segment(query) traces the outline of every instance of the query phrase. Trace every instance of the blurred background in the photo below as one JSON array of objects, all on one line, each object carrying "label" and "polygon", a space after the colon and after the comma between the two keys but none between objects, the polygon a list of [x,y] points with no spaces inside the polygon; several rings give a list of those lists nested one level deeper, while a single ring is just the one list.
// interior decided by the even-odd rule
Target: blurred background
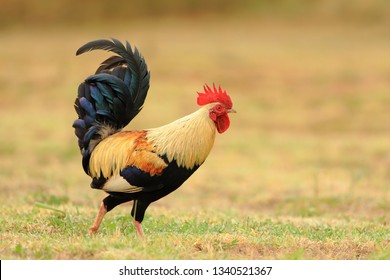
[{"label": "blurred background", "polygon": [[42,0],[28,1],[24,0],[6,1],[1,0],[2,9],[1,20],[3,25],[7,26],[36,25],[85,25],[129,23],[139,20],[169,18],[193,20],[199,16],[222,17],[228,18],[235,17],[254,17],[258,19],[293,20],[350,21],[357,23],[388,22],[390,8],[386,0],[327,0],[278,0],[274,1],[260,0],[244,0],[239,2],[232,0],[217,0],[199,1],[189,0],[185,1],[175,0],[158,1],[154,0],[134,1],[118,0],[113,3],[100,0],[96,1],[88,0],[81,2],[75,0],[46,2]]},{"label": "blurred background", "polygon": [[155,127],[174,120],[197,109],[196,94],[206,82],[220,84],[231,96],[238,114],[231,116],[231,129],[217,138],[214,149],[203,167],[178,191],[156,203],[161,209],[214,209],[222,211],[234,209],[250,215],[314,217],[350,217],[358,219],[388,218],[390,195],[390,4],[384,0],[302,0],[182,1],[178,0],[110,1],[92,1],[0,0],[0,200],[5,207],[31,207],[35,201],[62,206],[90,207],[92,215],[105,194],[89,189],[89,178],[82,172],[81,159],[71,125],[76,116],[72,106],[79,82],[91,74],[108,53],[96,52],[75,58],[77,48],[90,40],[113,37],[137,46],[146,59],[151,73],[151,87],[144,109],[130,125],[131,129]]}]

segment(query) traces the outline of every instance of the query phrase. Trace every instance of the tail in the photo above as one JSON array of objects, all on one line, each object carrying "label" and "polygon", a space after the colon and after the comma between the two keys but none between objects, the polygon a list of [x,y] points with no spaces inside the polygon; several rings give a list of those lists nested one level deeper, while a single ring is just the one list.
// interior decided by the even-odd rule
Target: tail
[{"label": "tail", "polygon": [[78,88],[78,94],[74,106],[78,116],[73,125],[83,159],[83,167],[86,173],[89,174],[88,167],[91,154],[95,146],[105,138],[119,131],[129,123],[142,109],[149,87],[150,75],[145,60],[135,47],[133,52],[130,45],[127,41],[125,46],[115,38],[111,40],[98,40],[90,42],[77,49],[76,56],[86,52],[99,49],[113,52],[117,54],[102,62],[95,74],[87,78]]}]

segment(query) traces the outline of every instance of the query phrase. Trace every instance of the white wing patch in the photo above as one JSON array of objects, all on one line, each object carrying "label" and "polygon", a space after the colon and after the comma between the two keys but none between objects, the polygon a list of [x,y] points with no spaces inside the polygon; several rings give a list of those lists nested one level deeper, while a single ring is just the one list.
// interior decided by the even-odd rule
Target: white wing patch
[{"label": "white wing patch", "polygon": [[102,189],[103,190],[109,192],[115,192],[130,193],[134,193],[139,192],[143,190],[143,188],[141,187],[134,186],[128,183],[122,176],[118,175],[111,177],[104,185]]}]

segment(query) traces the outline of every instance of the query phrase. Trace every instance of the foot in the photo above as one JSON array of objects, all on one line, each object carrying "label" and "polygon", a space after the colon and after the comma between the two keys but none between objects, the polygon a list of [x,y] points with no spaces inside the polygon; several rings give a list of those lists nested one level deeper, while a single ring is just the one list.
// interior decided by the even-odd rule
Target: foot
[{"label": "foot", "polygon": [[89,235],[91,235],[91,236],[95,235],[98,229],[97,227],[93,226],[89,229]]}]

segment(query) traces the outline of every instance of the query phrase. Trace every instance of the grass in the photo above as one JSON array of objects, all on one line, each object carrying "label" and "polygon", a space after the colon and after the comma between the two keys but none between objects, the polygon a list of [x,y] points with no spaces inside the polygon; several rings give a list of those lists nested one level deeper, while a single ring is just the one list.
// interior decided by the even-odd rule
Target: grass
[{"label": "grass", "polygon": [[[287,24],[249,19],[234,19],[224,22],[206,20],[201,22],[162,20],[156,25],[151,22],[139,22],[130,26],[107,26],[98,28],[27,30],[2,30],[2,37],[7,44],[0,45],[0,128],[0,255],[2,259],[390,259],[389,239],[390,194],[389,109],[390,64],[386,59],[390,43],[387,27],[378,25],[356,26],[341,23],[325,25]],[[79,153],[71,125],[75,115],[72,106],[78,83],[93,71],[106,54],[97,53],[75,58],[75,50],[86,41],[103,37],[115,37],[129,40],[141,50],[151,70],[152,85],[145,107],[129,128],[146,128],[161,125],[195,110],[195,93],[205,82],[221,84],[230,93],[238,113],[232,117],[229,131],[218,137],[208,160],[179,190],[152,205],[147,211],[144,226],[146,238],[142,240],[136,238],[129,213],[131,205],[120,206],[107,215],[97,236],[90,237],[86,234],[105,194],[89,189],[89,179],[82,171]],[[37,202],[59,210],[67,214],[35,206]]]},{"label": "grass", "polygon": [[120,211],[106,219],[102,231],[96,236],[90,237],[85,233],[94,214],[87,208],[79,209],[75,212],[68,212],[66,218],[60,215],[45,213],[36,209],[12,213],[14,220],[2,219],[3,231],[2,242],[5,249],[2,253],[13,258],[64,259],[182,259],[229,259],[233,257],[237,259],[291,259],[322,258],[343,259],[388,258],[390,254],[386,250],[389,232],[380,219],[368,222],[340,220],[330,221],[326,219],[310,218],[268,218],[264,216],[246,216],[235,211],[227,212],[206,211],[193,212],[185,211],[179,213],[158,208],[153,210],[144,223],[147,237],[142,240],[137,238],[129,216],[126,212]]}]

